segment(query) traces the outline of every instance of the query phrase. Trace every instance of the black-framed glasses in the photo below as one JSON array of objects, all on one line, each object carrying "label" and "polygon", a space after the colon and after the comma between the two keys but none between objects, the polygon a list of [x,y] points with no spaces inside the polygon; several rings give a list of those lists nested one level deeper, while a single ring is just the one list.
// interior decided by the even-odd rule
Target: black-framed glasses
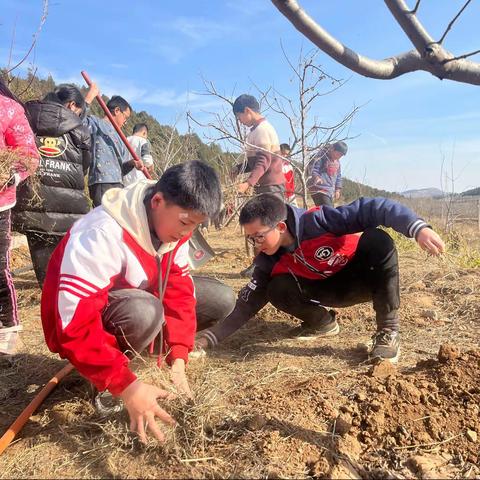
[{"label": "black-framed glasses", "polygon": [[246,238],[247,242],[251,245],[255,247],[257,245],[261,245],[265,240],[266,235],[267,235],[276,228],[277,228],[277,224],[271,228],[265,231],[255,235],[247,235]]}]

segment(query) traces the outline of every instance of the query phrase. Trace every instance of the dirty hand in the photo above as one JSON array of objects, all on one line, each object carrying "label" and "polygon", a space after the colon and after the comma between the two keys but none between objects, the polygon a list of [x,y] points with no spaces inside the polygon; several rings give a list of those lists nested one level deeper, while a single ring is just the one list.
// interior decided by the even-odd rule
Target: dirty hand
[{"label": "dirty hand", "polygon": [[421,229],[416,238],[417,242],[422,249],[433,255],[437,256],[445,251],[445,244],[437,233],[430,228],[426,227]]},{"label": "dirty hand", "polygon": [[237,185],[237,189],[238,193],[244,194],[242,193],[244,193],[248,190],[250,186],[248,183],[249,182],[244,182]]},{"label": "dirty hand", "polygon": [[181,394],[185,394],[189,399],[193,398],[193,395],[190,389],[186,375],[185,370],[185,361],[182,359],[175,359],[172,364],[171,369],[171,379],[177,390]]},{"label": "dirty hand", "polygon": [[98,86],[97,87],[96,83],[92,83],[85,97],[85,102],[90,105],[92,103],[96,96],[100,94],[100,92]]},{"label": "dirty hand", "polygon": [[155,386],[147,384],[137,380],[128,386],[120,395],[128,412],[130,419],[130,430],[138,434],[143,443],[147,443],[146,432],[147,428],[154,435],[159,442],[163,442],[166,439],[156,422],[155,416],[167,425],[175,425],[175,421],[166,411],[161,408],[157,402],[157,398],[166,399],[170,397],[170,393]]}]

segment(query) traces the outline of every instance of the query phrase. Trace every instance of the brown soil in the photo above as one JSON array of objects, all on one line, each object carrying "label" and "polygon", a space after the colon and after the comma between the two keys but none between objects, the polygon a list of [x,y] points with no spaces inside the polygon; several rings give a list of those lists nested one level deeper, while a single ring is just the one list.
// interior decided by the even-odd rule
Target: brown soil
[{"label": "brown soil", "polygon": [[[176,400],[165,407],[174,413],[179,425],[163,448],[153,443],[144,448],[129,434],[124,413],[102,420],[91,405],[89,384],[75,373],[66,378],[28,423],[15,443],[0,457],[0,478],[111,478],[116,477],[151,478],[479,478],[480,390],[480,349],[478,343],[480,308],[480,270],[458,268],[448,260],[436,261],[410,249],[401,252],[402,289],[402,354],[398,368],[383,362],[373,366],[366,361],[364,345],[373,331],[373,309],[366,304],[337,311],[342,330],[338,337],[301,343],[287,336],[296,321],[269,306],[240,331],[204,359],[190,362],[189,373],[197,398],[193,405]],[[24,350],[11,363],[3,361],[0,366],[0,431],[5,430],[40,388],[64,363],[46,350],[41,331],[38,302],[40,297],[32,271],[16,278],[24,326]],[[211,233],[209,240],[220,254],[204,268],[204,273],[218,277],[238,289],[245,283],[237,274],[248,263],[238,231]],[[166,371],[157,369],[153,360],[145,357],[134,362],[134,368],[145,380],[166,383]],[[23,250],[16,260],[16,268],[29,261]]]}]

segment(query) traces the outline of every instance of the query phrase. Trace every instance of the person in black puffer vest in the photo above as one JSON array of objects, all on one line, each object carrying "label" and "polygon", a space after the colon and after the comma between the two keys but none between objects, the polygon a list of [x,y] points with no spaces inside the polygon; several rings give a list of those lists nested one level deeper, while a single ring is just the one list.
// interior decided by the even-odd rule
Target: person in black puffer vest
[{"label": "person in black puffer vest", "polygon": [[75,221],[90,210],[90,203],[85,191],[85,176],[91,160],[91,138],[87,127],[83,125],[81,117],[85,109],[85,102],[80,91],[73,85],[65,84],[59,86],[42,100],[28,102],[25,107],[28,119],[36,138],[37,147],[41,157],[37,174],[39,181],[34,187],[27,183],[21,184],[18,190],[18,200],[15,208],[14,221],[15,229],[26,235],[35,272],[38,282],[42,287],[50,257],[57,245]]}]

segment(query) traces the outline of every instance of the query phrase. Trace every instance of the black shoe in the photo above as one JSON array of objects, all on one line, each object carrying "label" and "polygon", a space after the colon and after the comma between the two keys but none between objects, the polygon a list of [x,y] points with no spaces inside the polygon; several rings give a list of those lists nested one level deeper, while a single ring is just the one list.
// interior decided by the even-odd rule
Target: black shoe
[{"label": "black shoe", "polygon": [[399,332],[389,329],[382,329],[373,335],[369,355],[370,359],[378,359],[387,360],[393,363],[397,363],[400,353],[400,339]]},{"label": "black shoe", "polygon": [[250,266],[240,272],[240,276],[244,278],[251,278],[253,274],[255,268],[255,264],[252,263]]},{"label": "black shoe", "polygon": [[293,329],[291,333],[296,339],[308,341],[323,337],[329,337],[337,335],[341,329],[335,318],[336,314],[334,310],[329,310],[329,318],[314,325],[303,323],[299,326]]}]

